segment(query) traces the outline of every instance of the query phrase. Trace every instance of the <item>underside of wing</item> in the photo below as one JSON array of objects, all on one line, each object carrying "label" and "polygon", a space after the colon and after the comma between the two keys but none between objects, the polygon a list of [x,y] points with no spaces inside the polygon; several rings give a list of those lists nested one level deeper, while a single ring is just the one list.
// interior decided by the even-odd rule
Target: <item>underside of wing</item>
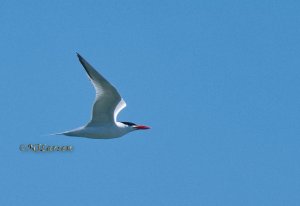
[{"label": "underside of wing", "polygon": [[121,102],[121,98],[118,98],[111,95],[113,94],[102,94],[101,96],[97,95],[93,106],[92,113],[92,118],[89,124],[98,124],[96,125],[103,124],[111,124],[115,122],[115,116],[114,114],[116,109],[120,103]]},{"label": "underside of wing", "polygon": [[79,60],[83,66],[87,73],[96,91],[96,98],[93,106],[92,113],[92,118],[88,125],[92,125],[96,124],[97,125],[112,124],[115,122],[117,114],[126,106],[126,104],[118,92],[116,88],[112,85],[99,73],[82,57],[77,53]]}]

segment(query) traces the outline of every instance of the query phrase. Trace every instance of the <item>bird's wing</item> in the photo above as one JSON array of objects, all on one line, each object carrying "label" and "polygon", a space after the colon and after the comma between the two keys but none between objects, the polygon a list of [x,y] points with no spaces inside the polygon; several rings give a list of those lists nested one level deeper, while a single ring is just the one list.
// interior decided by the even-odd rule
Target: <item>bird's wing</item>
[{"label": "bird's wing", "polygon": [[77,53],[79,60],[83,66],[87,73],[96,91],[96,98],[93,106],[92,113],[92,118],[88,125],[111,124],[115,124],[118,113],[124,108],[126,107],[126,103],[122,98],[115,87],[112,85],[99,73],[79,54]]}]

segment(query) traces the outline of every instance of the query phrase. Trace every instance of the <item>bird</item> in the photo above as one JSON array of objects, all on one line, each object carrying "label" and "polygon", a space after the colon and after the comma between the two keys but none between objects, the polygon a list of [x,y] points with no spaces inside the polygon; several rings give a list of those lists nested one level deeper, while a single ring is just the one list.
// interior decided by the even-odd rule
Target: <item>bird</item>
[{"label": "bird", "polygon": [[92,116],[90,121],[84,126],[68,131],[60,133],[55,133],[58,135],[62,135],[80,137],[90,138],[95,139],[108,139],[120,137],[133,131],[150,129],[150,126],[140,125],[126,121],[117,121],[117,117],[120,111],[126,107],[126,103],[117,90],[112,84],[108,81],[89,63],[78,53],[76,53],[79,60],[86,72],[94,88],[96,93],[94,103],[92,109]]}]

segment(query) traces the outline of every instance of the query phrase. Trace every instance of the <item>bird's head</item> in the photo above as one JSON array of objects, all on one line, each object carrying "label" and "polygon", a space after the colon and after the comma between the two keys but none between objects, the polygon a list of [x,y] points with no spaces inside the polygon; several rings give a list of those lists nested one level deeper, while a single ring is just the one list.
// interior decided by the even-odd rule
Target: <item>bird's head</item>
[{"label": "bird's head", "polygon": [[143,125],[138,125],[134,123],[130,122],[121,122],[128,127],[132,128],[134,130],[141,130],[150,129],[150,127]]}]

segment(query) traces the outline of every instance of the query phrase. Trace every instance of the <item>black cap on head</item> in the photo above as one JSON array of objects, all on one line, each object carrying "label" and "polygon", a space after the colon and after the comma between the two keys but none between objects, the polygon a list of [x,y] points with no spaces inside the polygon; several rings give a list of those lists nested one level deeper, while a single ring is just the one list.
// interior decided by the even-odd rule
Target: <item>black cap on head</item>
[{"label": "black cap on head", "polygon": [[131,122],[123,122],[121,123],[125,124],[129,126],[132,126],[137,125]]}]

